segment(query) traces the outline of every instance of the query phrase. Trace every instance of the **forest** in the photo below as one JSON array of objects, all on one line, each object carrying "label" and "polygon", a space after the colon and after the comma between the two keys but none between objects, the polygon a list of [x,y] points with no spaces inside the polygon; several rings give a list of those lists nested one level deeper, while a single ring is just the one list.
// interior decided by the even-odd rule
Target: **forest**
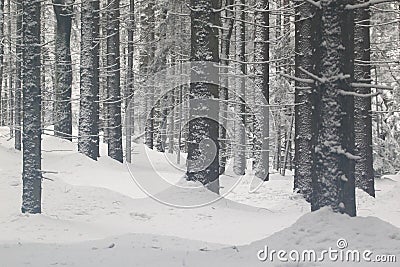
[{"label": "forest", "polygon": [[[362,265],[394,266],[400,255],[400,77],[400,2],[396,0],[52,0],[0,0],[0,242],[0,266],[111,266],[287,266]],[[324,256],[324,250],[333,248],[342,256],[335,258]]]}]

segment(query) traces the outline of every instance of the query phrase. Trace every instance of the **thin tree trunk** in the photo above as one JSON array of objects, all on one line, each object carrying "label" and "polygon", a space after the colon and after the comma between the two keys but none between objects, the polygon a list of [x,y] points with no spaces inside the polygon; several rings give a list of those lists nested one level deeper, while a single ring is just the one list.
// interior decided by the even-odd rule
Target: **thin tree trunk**
[{"label": "thin tree trunk", "polygon": [[[256,24],[264,26],[262,27],[256,26],[255,48],[255,61],[269,62],[269,20],[270,16],[269,7],[269,0],[264,0],[256,6],[260,9],[264,9],[264,12],[258,12],[255,14],[256,18]],[[259,122],[261,130],[260,132],[261,136],[257,136],[257,149],[261,149],[260,156],[255,175],[259,178],[265,181],[269,180],[269,158],[270,154],[269,147],[269,112],[269,106],[262,105],[262,101],[259,110],[263,122]],[[262,94],[266,103],[269,104],[269,63],[255,64],[256,80],[256,86],[261,86]],[[261,140],[261,146],[259,143]]]},{"label": "thin tree trunk", "polygon": [[[4,124],[5,111],[4,110],[2,94],[3,84],[3,76],[4,66],[3,62],[4,54],[4,42],[2,41],[0,43],[0,126],[3,126]],[[0,0],[0,40],[5,40],[4,39],[5,35],[4,34],[4,0]]]},{"label": "thin tree trunk", "polygon": [[[360,157],[356,162],[355,167],[355,172],[356,186],[360,188],[372,196],[375,196],[374,181],[373,159],[372,146],[372,116],[370,112],[371,108],[371,97],[354,97],[355,107],[354,115],[355,143],[356,155]],[[354,39],[355,43],[354,51],[355,55],[355,59],[365,62],[370,62],[370,13],[369,8],[359,8],[355,10],[355,20],[360,24],[355,26],[355,35]],[[371,83],[371,67],[367,64],[362,65],[356,64],[355,67],[355,81],[361,83]],[[363,94],[371,94],[371,88],[356,88],[356,93]],[[366,2],[366,0],[356,0],[355,3],[357,4]]]},{"label": "thin tree trunk", "polygon": [[245,21],[246,17],[244,12],[245,0],[238,0],[239,10],[238,10],[240,21],[239,20],[237,26],[236,42],[238,46],[237,56],[237,60],[242,62],[238,64],[239,72],[237,80],[238,84],[236,86],[238,91],[236,94],[235,101],[237,102],[235,106],[235,112],[238,117],[235,121],[235,133],[234,166],[233,166],[235,174],[240,175],[244,175],[246,170],[246,129],[245,131],[246,123],[245,94],[246,90],[245,77],[244,77],[247,73],[245,60],[246,62],[245,52],[246,54],[245,25]]},{"label": "thin tree trunk", "polygon": [[42,178],[41,167],[41,110],[40,65],[40,49],[41,45],[40,34],[41,1],[29,1],[23,2],[23,96],[23,170],[22,177],[23,181],[22,210],[23,213],[41,213],[41,182]]},{"label": "thin tree trunk", "polygon": [[22,78],[21,74],[22,63],[21,65],[22,57],[22,0],[17,0],[16,5],[17,12],[16,21],[16,51],[16,67],[15,72],[16,70],[15,76],[16,74],[15,83],[15,150],[21,150],[21,115],[22,117],[21,108],[21,90],[22,82],[21,84]]},{"label": "thin tree trunk", "polygon": [[125,115],[127,119],[126,128],[126,162],[131,163],[132,150],[131,146],[133,130],[134,130],[134,102],[133,104],[134,98],[134,76],[133,69],[134,47],[134,33],[135,21],[134,10],[135,12],[134,5],[134,0],[130,0],[130,9],[128,29],[128,63],[126,93],[126,106]]},{"label": "thin tree trunk", "polygon": [[122,136],[121,113],[121,100],[120,77],[120,44],[119,39],[120,35],[119,26],[120,13],[119,8],[119,0],[108,0],[108,11],[107,44],[107,65],[109,77],[107,104],[109,117],[108,126],[109,135],[108,146],[108,155],[112,158],[120,162],[123,162]]}]

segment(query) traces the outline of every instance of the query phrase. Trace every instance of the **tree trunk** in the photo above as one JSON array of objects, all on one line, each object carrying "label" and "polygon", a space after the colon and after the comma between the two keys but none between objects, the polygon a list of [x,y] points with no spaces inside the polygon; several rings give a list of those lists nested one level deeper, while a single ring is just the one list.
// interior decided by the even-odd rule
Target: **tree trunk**
[{"label": "tree trunk", "polygon": [[[205,185],[214,192],[219,193],[219,146],[218,141],[219,127],[218,122],[210,118],[196,117],[199,113],[209,112],[217,117],[219,113],[219,108],[217,105],[197,107],[193,100],[201,98],[210,100],[205,102],[206,104],[210,103],[212,98],[218,98],[218,85],[206,83],[190,83],[190,105],[189,109],[191,118],[189,122],[187,167],[187,179],[193,181],[199,181]],[[212,11],[219,7],[217,1],[209,0],[191,0],[191,61],[204,61],[219,62],[219,49],[218,30],[211,25],[218,25],[219,17],[219,12]],[[209,151],[205,143],[206,149],[200,150],[200,141],[207,142],[213,142],[215,146],[215,151]],[[208,166],[202,166],[207,160]],[[204,74],[208,71],[204,69]],[[214,100],[212,104],[216,104]]]},{"label": "tree trunk", "polygon": [[345,9],[345,5],[353,3],[348,0],[322,0],[321,5],[321,54],[320,58],[321,66],[319,75],[321,79],[318,86],[319,96],[318,119],[320,123],[317,137],[315,166],[316,170],[313,192],[312,211],[328,205],[336,212],[346,213],[351,216],[356,216],[355,193],[354,166],[354,101],[353,96],[344,93],[352,90],[350,84],[354,76],[353,70],[354,66],[353,52],[354,38],[354,19],[351,11]]},{"label": "tree trunk", "polygon": [[107,65],[109,77],[107,104],[109,117],[108,126],[109,135],[108,146],[108,155],[112,158],[120,162],[123,162],[122,136],[121,117],[121,100],[120,77],[120,44],[119,39],[120,35],[119,30],[119,21],[120,17],[119,4],[119,0],[108,0],[108,18],[107,37],[108,35],[107,44]]},{"label": "tree trunk", "polygon": [[40,49],[41,45],[40,34],[41,1],[24,1],[23,4],[23,170],[22,177],[23,181],[22,210],[23,213],[41,213],[41,182],[42,178],[41,167],[41,113],[40,62]]},{"label": "tree trunk", "polygon": [[[6,112],[5,114],[3,103],[4,102],[2,97],[3,81],[3,76],[4,66],[3,62],[4,54],[4,42],[2,41],[0,43],[0,126],[4,126],[4,119]],[[4,0],[0,0],[0,40],[5,40],[4,39]]]},{"label": "tree trunk", "polygon": [[315,132],[316,126],[314,117],[316,88],[314,83],[307,82],[310,77],[304,72],[299,70],[299,67],[311,73],[317,73],[317,68],[316,63],[319,59],[315,56],[317,53],[317,42],[319,33],[318,26],[320,22],[317,8],[309,3],[305,2],[300,5],[296,5],[295,42],[295,49],[296,53],[295,58],[295,75],[299,79],[295,81],[295,164],[294,185],[294,189],[304,196],[307,201],[311,202],[312,188],[312,184],[314,155],[313,154],[316,138]]},{"label": "tree trunk", "polygon": [[[269,104],[269,17],[269,0],[264,0],[256,6],[258,8],[266,11],[256,13],[256,23],[264,27],[256,26],[255,47],[255,62],[261,61],[265,63],[255,65],[256,80],[255,84],[261,88],[265,102]],[[257,149],[261,149],[259,154],[260,156],[255,175],[266,182],[269,178],[269,158],[270,154],[269,147],[269,107],[263,105],[262,101],[258,113],[259,111],[263,122],[259,122],[261,131],[260,132],[261,136],[257,136]],[[261,145],[259,144],[261,140]]]},{"label": "tree trunk", "polygon": [[98,154],[97,137],[98,139],[98,105],[96,101],[98,98],[98,86],[96,89],[96,83],[95,64],[97,55],[93,51],[95,36],[95,2],[82,1],[81,6],[81,42],[80,77],[80,102],[79,127],[78,150],[87,156],[92,159],[97,160]]},{"label": "tree trunk", "polygon": [[70,43],[72,22],[73,10],[72,5],[74,1],[72,0],[53,0],[54,10],[56,17],[57,24],[56,28],[55,45],[55,105],[55,116],[54,131],[55,135],[71,141],[72,139],[72,112],[71,105],[72,83],[72,64]]},{"label": "tree trunk", "polygon": [[[374,181],[373,159],[372,146],[372,118],[370,110],[371,110],[371,97],[355,97],[354,100],[355,109],[354,113],[355,145],[355,152],[358,157],[361,157],[356,161],[355,168],[355,172],[356,186],[363,190],[372,196],[375,196]],[[370,62],[370,12],[368,7],[366,8],[359,8],[355,10],[355,20],[360,24],[355,27],[354,39],[355,45],[354,49],[355,59],[365,62]],[[367,64],[362,65],[358,64],[355,64],[354,77],[355,81],[361,83],[371,83],[371,67]],[[371,94],[371,88],[356,88],[355,92],[361,94]],[[355,3],[362,3],[367,2],[364,0],[356,0]]]},{"label": "tree trunk", "polygon": [[235,98],[236,103],[235,106],[235,112],[237,116],[235,123],[235,135],[234,133],[235,140],[234,159],[234,163],[233,168],[236,175],[244,175],[246,170],[246,124],[245,95],[246,87],[245,80],[245,76],[247,73],[245,61],[246,61],[245,52],[246,54],[245,25],[245,20],[246,18],[244,10],[245,0],[238,0],[236,5],[239,5],[238,10],[237,10],[240,21],[237,22],[236,31],[236,41],[238,48],[236,57],[239,62],[237,67],[239,72],[238,73],[236,88],[237,92]]},{"label": "tree trunk", "polygon": [[17,31],[16,38],[16,66],[15,91],[15,150],[21,150],[21,115],[22,117],[21,108],[21,90],[22,82],[21,84],[22,78],[21,73],[22,63],[21,65],[22,57],[22,0],[18,0],[16,4],[17,13],[16,20],[16,25]]},{"label": "tree trunk", "polygon": [[126,120],[126,162],[131,163],[132,150],[131,146],[132,138],[131,139],[134,129],[134,77],[133,67],[134,51],[134,33],[135,21],[134,10],[135,12],[134,5],[134,0],[130,0],[130,9],[128,29],[128,63],[126,91],[126,108],[125,112]]}]

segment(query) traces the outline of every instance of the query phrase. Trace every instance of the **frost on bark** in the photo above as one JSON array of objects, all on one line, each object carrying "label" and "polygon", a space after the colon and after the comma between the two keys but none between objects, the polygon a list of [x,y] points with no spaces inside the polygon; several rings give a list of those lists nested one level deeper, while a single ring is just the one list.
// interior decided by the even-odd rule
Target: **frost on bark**
[{"label": "frost on bark", "polygon": [[[205,185],[214,192],[219,193],[219,146],[218,142],[219,126],[218,122],[208,117],[196,117],[197,114],[214,114],[213,118],[217,118],[219,113],[219,108],[215,102],[217,101],[207,101],[207,99],[217,99],[219,95],[218,88],[218,84],[198,83],[190,83],[190,92],[189,96],[191,100],[205,99],[206,106],[197,105],[190,101],[189,113],[192,119],[189,122],[187,168],[187,179],[193,181],[199,181]],[[218,8],[218,1],[208,0],[191,0],[190,4],[191,14],[191,61],[206,61],[219,62],[219,51],[218,30],[212,25],[217,25],[219,13],[212,10]],[[215,152],[212,159],[207,151],[202,151],[200,144],[201,140],[208,150],[213,142],[215,146]],[[203,69],[200,74],[207,75],[207,69]],[[202,166],[205,160],[212,163]],[[211,102],[216,105],[206,105]]]},{"label": "frost on bark", "polygon": [[346,213],[351,216],[356,216],[354,169],[354,100],[352,96],[343,94],[344,91],[351,91],[350,83],[353,77],[354,62],[353,58],[354,30],[354,19],[351,11],[346,10],[345,6],[352,3],[347,0],[321,0],[321,38],[320,47],[321,51],[318,90],[318,100],[319,105],[317,110],[319,125],[315,150],[316,156],[315,174],[313,184],[312,211],[328,205],[336,212]]},{"label": "frost on bark", "polygon": [[120,77],[120,47],[119,40],[120,36],[119,23],[120,16],[119,5],[119,0],[109,0],[107,14],[108,14],[107,37],[107,58],[108,86],[107,94],[108,120],[108,155],[112,158],[123,163],[122,135],[121,114],[121,100]]},{"label": "frost on bark", "polygon": [[295,162],[294,189],[304,196],[307,201],[311,201],[312,189],[313,163],[313,154],[315,143],[315,134],[316,127],[314,115],[315,105],[315,84],[306,81],[311,79],[307,74],[299,69],[300,67],[305,70],[311,73],[317,73],[317,65],[316,67],[317,57],[316,41],[318,38],[318,26],[320,22],[318,18],[317,8],[309,3],[305,2],[296,6],[295,41],[295,48],[296,52],[295,59],[295,73],[298,80],[295,81],[295,115]]},{"label": "frost on bark", "polygon": [[245,2],[244,0],[238,0],[236,4],[239,5],[237,12],[240,20],[237,22],[236,29],[236,44],[238,45],[237,54],[236,56],[239,63],[237,65],[238,71],[238,75],[236,87],[235,108],[235,112],[237,117],[235,121],[235,131],[234,136],[235,140],[234,155],[234,163],[233,167],[235,174],[240,175],[244,175],[246,170],[246,133],[245,129],[246,125],[245,92],[246,90],[245,77],[244,77],[247,73],[245,60],[246,62],[245,52],[246,54],[245,25],[245,20],[246,18],[244,10]]},{"label": "frost on bark", "polygon": [[98,156],[98,104],[97,102],[99,93],[96,79],[95,66],[98,55],[95,53],[93,44],[95,40],[95,19],[97,11],[95,2],[86,1],[82,1],[81,6],[81,46],[80,69],[80,102],[79,127],[78,150],[90,158],[96,160]]},{"label": "frost on bark", "polygon": [[55,117],[54,115],[55,120],[54,125],[55,135],[64,138],[68,140],[72,140],[72,114],[71,105],[72,83],[72,64],[70,43],[72,22],[73,10],[72,6],[74,1],[72,0],[53,0],[54,10],[56,17],[55,53]]},{"label": "frost on bark", "polygon": [[21,115],[22,117],[21,108],[21,97],[22,93],[21,90],[22,82],[21,84],[22,78],[22,68],[22,37],[22,0],[18,0],[16,4],[17,11],[16,22],[16,60],[15,75],[16,73],[15,82],[15,150],[21,150]]},{"label": "frost on bark", "polygon": [[41,1],[37,0],[23,2],[23,96],[23,170],[22,177],[23,181],[22,210],[23,213],[41,213],[41,181],[42,177],[41,172],[41,99],[40,76],[40,52],[41,48],[40,39],[40,19]]},{"label": "frost on bark", "polygon": [[6,115],[3,105],[2,91],[3,85],[2,87],[3,81],[3,72],[4,66],[3,68],[4,48],[4,43],[3,41],[5,37],[4,34],[4,0],[0,0],[0,41],[1,39],[0,46],[0,126],[3,126],[4,119],[5,113]]},{"label": "frost on bark", "polygon": [[[256,8],[259,10],[266,10],[264,11],[255,12],[255,23],[262,26],[255,26],[255,50],[254,52],[255,62],[264,62],[261,64],[255,64],[255,84],[262,93],[262,94],[265,99],[265,103],[269,103],[269,24],[269,1],[268,0],[258,1]],[[263,120],[259,124],[258,130],[256,134],[256,149],[261,151],[255,154],[259,157],[257,160],[258,162],[255,176],[265,181],[269,179],[269,123],[269,107],[262,105],[263,101],[256,112],[260,113],[259,116]]]},{"label": "frost on bark", "polygon": [[153,149],[154,143],[154,119],[155,115],[154,104],[154,94],[155,88],[151,84],[152,81],[148,81],[147,78],[150,76],[153,69],[152,64],[154,60],[155,52],[154,39],[155,41],[155,4],[154,0],[146,0],[142,2],[141,15],[141,36],[140,40],[143,42],[141,50],[140,64],[141,84],[145,85],[144,91],[145,97],[145,108],[146,106],[144,121],[145,119],[145,144],[151,149]]},{"label": "frost on bark", "polygon": [[130,0],[130,8],[128,28],[128,62],[126,92],[126,97],[125,95],[126,101],[125,109],[126,123],[126,161],[131,164],[132,149],[131,145],[132,139],[132,135],[134,128],[134,107],[133,103],[134,99],[134,74],[133,70],[134,64],[134,32],[135,22],[134,11],[135,13],[134,4],[134,0]]},{"label": "frost on bark", "polygon": [[[355,105],[354,118],[355,140],[355,153],[360,158],[356,161],[355,168],[355,172],[356,186],[363,190],[372,196],[375,196],[374,181],[373,159],[372,146],[372,117],[370,112],[371,108],[371,97],[355,97],[354,101]],[[370,13],[369,8],[359,8],[355,10],[355,21],[359,23],[355,28],[354,39],[355,45],[354,49],[355,59],[364,62],[370,62]],[[354,77],[356,83],[371,83],[371,67],[367,64],[355,64]],[[355,88],[355,92],[359,94],[371,94],[371,88]],[[366,2],[366,0],[356,0],[355,3],[360,4]]]}]

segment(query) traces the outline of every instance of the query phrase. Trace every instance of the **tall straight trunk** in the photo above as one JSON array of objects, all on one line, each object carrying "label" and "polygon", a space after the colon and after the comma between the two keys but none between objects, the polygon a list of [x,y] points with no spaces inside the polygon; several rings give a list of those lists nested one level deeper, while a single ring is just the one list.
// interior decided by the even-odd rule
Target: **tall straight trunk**
[{"label": "tall straight trunk", "polygon": [[[143,46],[141,65],[141,74],[143,79],[144,77],[144,82],[146,82],[148,77],[152,74],[153,69],[152,65],[154,61],[155,51],[154,43],[155,37],[155,0],[146,0],[142,11],[144,15],[142,19],[142,39],[145,43]],[[147,146],[152,150],[154,146],[154,121],[155,117],[154,98],[155,89],[154,86],[149,86],[149,85],[145,89],[145,100],[146,104],[145,121],[145,142]]]},{"label": "tall straight trunk", "polygon": [[234,164],[233,168],[236,175],[244,175],[246,170],[246,130],[245,132],[246,123],[245,94],[246,90],[245,77],[243,77],[247,74],[246,65],[246,60],[245,53],[246,55],[245,25],[245,21],[246,17],[244,12],[245,0],[238,0],[239,9],[238,12],[239,19],[236,30],[236,42],[238,46],[237,55],[237,60],[241,63],[238,63],[239,74],[239,78],[237,79],[236,90],[237,90],[235,99],[236,103],[235,108],[235,112],[238,117],[235,121],[235,135]]},{"label": "tall straight trunk", "polygon": [[[200,107],[190,101],[189,111],[192,119],[189,122],[188,145],[187,168],[187,179],[193,181],[199,181],[205,185],[214,192],[219,193],[219,146],[218,141],[219,127],[218,122],[208,117],[196,117],[197,113],[209,112],[217,117],[219,113],[219,107],[216,105],[204,106]],[[191,12],[191,61],[204,61],[219,62],[219,49],[218,30],[212,25],[217,25],[219,20],[219,13],[212,10],[218,8],[218,1],[208,0],[190,0]],[[198,82],[190,84],[190,99],[193,100],[201,98],[204,99],[219,98],[218,85]],[[201,150],[200,146],[200,142],[208,139],[215,144],[215,151]],[[208,166],[203,166],[203,164],[208,164]]]},{"label": "tall straight trunk", "polygon": [[319,94],[318,120],[320,121],[317,138],[316,151],[314,185],[313,190],[312,211],[328,205],[336,212],[346,213],[351,216],[356,216],[355,193],[354,162],[354,99],[351,93],[345,94],[352,91],[350,83],[354,77],[353,71],[354,67],[353,51],[354,41],[354,21],[353,12],[344,8],[348,4],[352,4],[351,0],[321,0],[321,41],[320,45],[321,53],[320,59],[321,63],[319,75],[321,79],[318,86]]},{"label": "tall straight trunk", "polygon": [[[3,126],[5,114],[3,103],[4,102],[2,97],[3,81],[3,74],[4,68],[3,64],[4,52],[4,42],[2,41],[0,43],[0,126]],[[5,35],[4,34],[4,0],[0,0],[0,40],[5,40],[4,39]]]},{"label": "tall straight trunk", "polygon": [[[354,100],[355,109],[354,114],[355,143],[356,155],[360,158],[356,161],[355,168],[355,172],[356,186],[360,188],[372,196],[375,196],[374,181],[373,159],[372,146],[372,127],[371,102],[372,102],[371,97],[355,97]],[[354,49],[355,59],[365,62],[370,62],[370,13],[369,8],[359,8],[355,10],[355,21],[359,23],[355,28],[354,39],[355,45]],[[354,73],[354,78],[356,82],[363,83],[371,83],[371,67],[367,64],[361,65],[356,63]],[[356,93],[363,94],[371,94],[371,88],[356,88]],[[355,3],[360,4],[366,2],[366,0],[356,0]]]},{"label": "tall straight trunk", "polygon": [[108,140],[108,155],[112,158],[123,163],[122,135],[121,114],[121,100],[120,77],[120,43],[119,18],[120,20],[119,0],[108,0],[108,7],[107,14],[108,12],[107,39],[107,61],[108,77],[109,81],[108,86],[108,92],[107,103],[109,119],[108,124],[109,139]]},{"label": "tall straight trunk", "polygon": [[12,15],[12,10],[11,6],[12,4],[11,0],[8,0],[8,39],[7,41],[9,45],[9,54],[8,63],[9,69],[8,69],[9,99],[9,109],[8,107],[9,114],[9,118],[8,123],[10,130],[10,137],[13,138],[14,136],[14,131],[15,127],[14,122],[14,82],[13,77],[14,79],[14,65],[13,58],[15,57],[11,56],[14,54],[13,48],[12,37],[12,20],[13,22]]},{"label": "tall straight trunk", "polygon": [[94,75],[93,93],[95,104],[93,118],[93,131],[96,135],[91,139],[95,141],[95,153],[97,153],[97,157],[100,157],[100,140],[99,136],[100,118],[100,41],[101,43],[100,36],[100,0],[92,0],[93,10],[93,22],[94,20],[92,53],[94,57],[93,61],[93,65]]},{"label": "tall straight trunk", "polygon": [[316,139],[315,130],[316,132],[315,116],[314,118],[316,88],[314,82],[308,82],[309,76],[298,68],[301,68],[311,73],[317,73],[317,56],[317,42],[319,33],[318,28],[319,22],[318,9],[312,4],[306,2],[296,6],[295,33],[295,49],[296,53],[295,58],[295,74],[298,79],[295,82],[295,160],[294,189],[304,196],[307,201],[311,201],[312,189],[312,184],[314,155],[313,154]]},{"label": "tall straight trunk", "polygon": [[72,9],[73,0],[53,0],[55,14],[57,23],[56,25],[55,48],[55,118],[54,129],[55,135],[71,141],[72,139],[72,109],[71,105],[72,83],[72,65],[70,41],[72,24],[73,8]]},{"label": "tall straight trunk", "polygon": [[94,30],[95,28],[95,7],[94,2],[82,1],[81,6],[81,47],[80,70],[80,102],[79,127],[78,150],[90,158],[96,160],[98,156],[97,142],[98,130],[98,107],[96,101],[98,98],[98,91],[96,88],[96,78],[94,65],[96,60],[96,55],[93,50],[93,46],[95,38]]},{"label": "tall straight trunk", "polygon": [[16,61],[15,76],[16,74],[15,81],[15,150],[21,150],[21,115],[22,117],[21,108],[21,97],[22,75],[21,77],[22,59],[22,4],[23,0],[17,0],[16,5],[17,12],[16,19]]},{"label": "tall straight trunk", "polygon": [[41,182],[42,178],[41,167],[41,108],[40,67],[40,51],[41,43],[40,36],[41,0],[23,2],[23,97],[23,170],[22,177],[23,181],[22,210],[23,213],[41,213]]},{"label": "tall straight trunk", "polygon": [[223,54],[227,60],[223,62],[225,66],[222,71],[222,75],[224,75],[220,78],[224,80],[223,84],[225,84],[226,88],[220,88],[220,96],[219,96],[222,101],[226,101],[220,108],[221,116],[220,139],[220,145],[221,143],[220,152],[220,169],[219,173],[222,174],[225,172],[228,158],[228,142],[227,138],[228,116],[228,108],[229,90],[228,92],[229,84],[229,62],[231,41],[233,33],[235,19],[234,21],[233,15],[234,17],[233,7],[228,7],[234,4],[234,0],[227,0],[226,3],[227,7],[226,13],[226,17],[233,17],[229,20],[227,33],[224,40],[221,45]]},{"label": "tall straight trunk", "polygon": [[[255,84],[261,88],[265,102],[269,104],[269,26],[269,0],[263,0],[257,4],[257,8],[264,11],[256,12],[255,17],[256,24],[262,26],[255,26],[255,62],[264,62],[261,64],[255,64]],[[259,122],[261,131],[259,131],[257,142],[257,149],[261,149],[260,156],[255,175],[259,178],[265,181],[269,179],[269,155],[270,157],[269,148],[269,107],[264,105],[260,105],[259,110],[262,120],[263,121]],[[259,144],[261,140],[261,145]]]},{"label": "tall straight trunk", "polygon": [[134,128],[134,102],[133,104],[134,98],[134,74],[133,70],[134,46],[134,33],[135,21],[134,10],[135,12],[134,4],[134,0],[130,0],[130,9],[128,29],[128,62],[126,92],[126,103],[125,107],[126,125],[126,161],[131,164],[131,156],[132,150],[131,145],[132,139],[132,135]]}]

